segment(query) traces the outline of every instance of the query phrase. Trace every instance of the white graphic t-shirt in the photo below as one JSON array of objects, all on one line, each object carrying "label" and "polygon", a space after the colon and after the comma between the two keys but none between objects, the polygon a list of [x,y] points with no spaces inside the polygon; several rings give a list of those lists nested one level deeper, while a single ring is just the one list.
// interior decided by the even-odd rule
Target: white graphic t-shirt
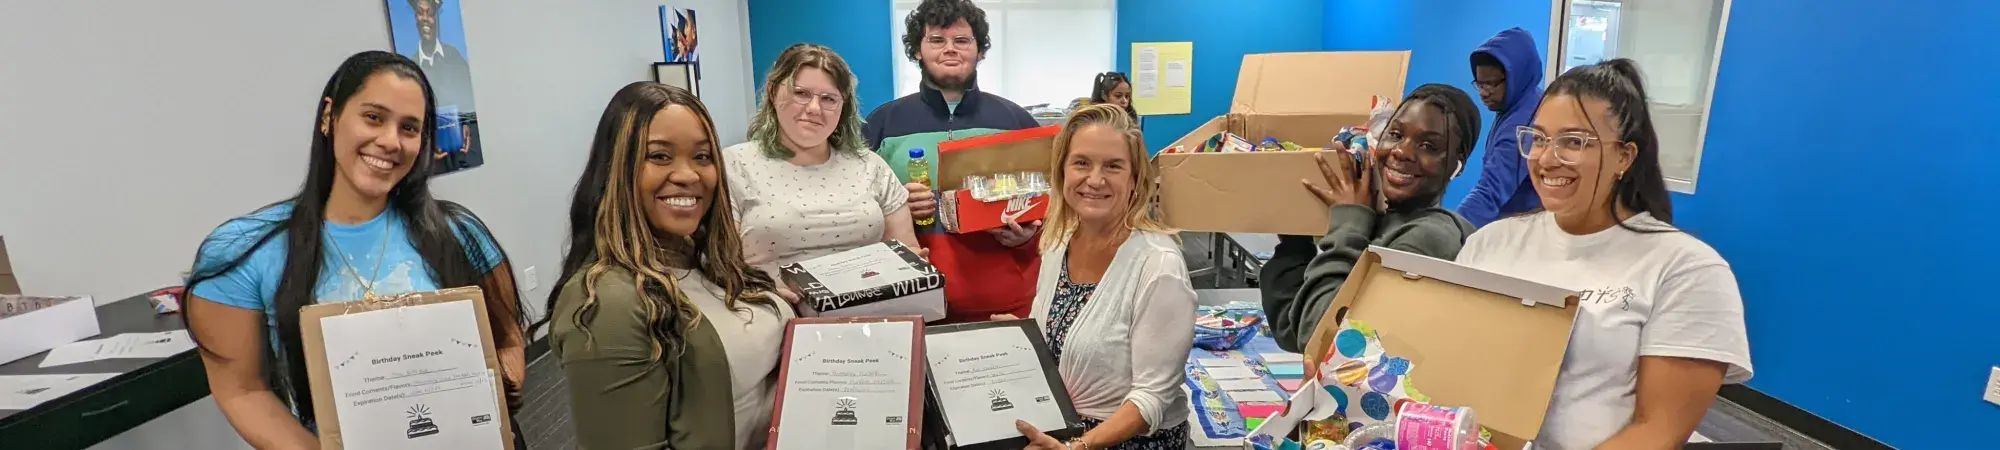
[{"label": "white graphic t-shirt", "polygon": [[1752,373],[1740,294],[1729,264],[1708,245],[1644,213],[1625,221],[1628,227],[1664,232],[1642,233],[1619,226],[1586,236],[1571,235],[1556,226],[1552,214],[1546,212],[1494,222],[1471,236],[1457,258],[1460,264],[1581,292],[1580,309],[1536,449],[1588,449],[1602,443],[1629,423],[1635,406],[1639,356],[1667,356],[1715,361],[1728,364],[1724,384],[1747,382]]}]

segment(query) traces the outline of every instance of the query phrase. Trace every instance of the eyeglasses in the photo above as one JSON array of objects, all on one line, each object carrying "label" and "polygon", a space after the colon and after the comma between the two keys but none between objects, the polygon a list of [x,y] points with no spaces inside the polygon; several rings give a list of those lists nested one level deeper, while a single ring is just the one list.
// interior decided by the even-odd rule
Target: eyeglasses
[{"label": "eyeglasses", "polygon": [[1489,82],[1476,79],[1473,80],[1473,84],[1476,88],[1483,89],[1496,89],[1502,87],[1505,83],[1505,78]]},{"label": "eyeglasses", "polygon": [[967,50],[973,48],[976,42],[971,36],[955,36],[948,40],[943,35],[932,35],[925,38],[923,42],[924,46],[934,48],[951,47],[963,50]]},{"label": "eyeglasses", "polygon": [[823,112],[838,112],[842,106],[844,100],[840,95],[831,93],[816,93],[801,87],[794,85],[791,88],[790,98],[793,103],[799,105],[808,105],[816,101]]},{"label": "eyeglasses", "polygon": [[1554,155],[1559,162],[1566,165],[1576,165],[1587,150],[1603,140],[1595,136],[1580,132],[1568,132],[1550,136],[1527,126],[1519,126],[1516,131],[1519,151],[1524,158],[1534,159],[1539,152],[1554,151]]}]

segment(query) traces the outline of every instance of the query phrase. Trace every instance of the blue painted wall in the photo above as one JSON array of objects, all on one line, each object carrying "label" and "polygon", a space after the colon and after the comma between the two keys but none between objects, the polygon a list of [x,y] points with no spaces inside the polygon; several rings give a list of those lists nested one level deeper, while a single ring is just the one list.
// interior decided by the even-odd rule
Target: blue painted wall
[{"label": "blue painted wall", "polygon": [[[1472,84],[1470,54],[1476,47],[1501,30],[1517,26],[1528,30],[1543,48],[1547,47],[1550,9],[1549,0],[1328,0],[1324,12],[1327,21],[1322,48],[1331,51],[1412,50],[1412,58],[1406,88],[1412,90],[1426,83],[1446,83],[1464,90],[1477,101],[1477,91]],[[1465,174],[1447,190],[1443,205],[1453,209],[1468,195],[1477,178],[1486,147],[1485,132],[1491,129],[1495,119],[1492,112],[1482,112],[1481,140],[1468,162]]]},{"label": "blue painted wall", "polygon": [[1194,42],[1191,114],[1147,116],[1144,125],[1145,139],[1149,149],[1156,151],[1210,119],[1228,112],[1242,56],[1255,53],[1315,51],[1320,49],[1324,25],[1323,0],[1266,0],[1230,2],[1195,0],[1127,0],[1118,2],[1117,29],[1117,70],[1130,73],[1131,42]]},{"label": "blue painted wall", "polygon": [[793,43],[808,42],[824,45],[839,53],[857,75],[857,92],[863,118],[874,108],[895,98],[893,74],[894,64],[912,64],[892,45],[890,0],[750,0],[748,4],[751,40],[752,63],[758,89],[779,54]]},{"label": "blue painted wall", "polygon": [[[1907,9],[1883,0],[1764,0],[1734,2],[1712,109],[1697,195],[1675,198],[1681,222],[1731,260],[1745,297],[1756,375],[1750,386],[1900,448],[1975,448],[1993,445],[2000,407],[1979,400],[1991,366],[2000,365],[2000,302],[1985,283],[1993,277],[2000,236],[1983,228],[1995,221],[1991,181],[2000,177],[1993,163],[2000,73],[2000,3],[1956,0]],[[1886,66],[1879,55],[1929,55]]]},{"label": "blue painted wall", "polygon": [[[1972,448],[1990,444],[2000,408],[1978,400],[1990,367],[2000,363],[2000,335],[1993,332],[2000,305],[1980,280],[1990,279],[2000,237],[1982,228],[1995,220],[1988,182],[2000,176],[1991,159],[2000,90],[1993,87],[2000,60],[2000,4],[1968,0],[1911,9],[1880,0],[1766,0],[1734,2],[1706,140],[1697,195],[1675,195],[1677,222],[1719,250],[1731,262],[1744,297],[1756,375],[1749,386],[1900,448]],[[1332,50],[1413,49],[1410,85],[1443,81],[1471,91],[1466,54],[1485,37],[1507,26],[1523,26],[1545,42],[1549,2],[1533,0],[1328,0],[1325,48]],[[1381,18],[1390,32],[1374,32],[1338,26],[1342,10]],[[1463,177],[1446,202],[1455,205],[1472,183]],[[1934,56],[1888,62],[1877,55],[1910,55],[1917,51]]]}]

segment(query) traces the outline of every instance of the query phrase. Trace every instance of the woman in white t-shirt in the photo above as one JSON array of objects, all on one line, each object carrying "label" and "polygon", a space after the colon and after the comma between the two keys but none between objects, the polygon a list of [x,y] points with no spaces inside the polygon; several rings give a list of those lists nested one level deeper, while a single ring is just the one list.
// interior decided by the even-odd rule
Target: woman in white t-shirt
[{"label": "woman in white t-shirt", "polygon": [[884,160],[866,147],[854,92],[855,77],[841,57],[824,46],[802,43],[791,46],[779,55],[764,84],[761,106],[750,126],[750,141],[725,149],[729,188],[742,231],[746,261],[776,276],[779,266],[884,241],[897,240],[914,249],[918,247],[906,202],[908,193]]},{"label": "woman in white t-shirt", "polygon": [[1545,210],[1496,222],[1474,233],[1456,259],[1465,265],[1582,291],[1578,315],[1545,421],[1536,441],[1536,449],[1676,448],[1692,434],[1722,384],[1745,382],[1752,373],[1740,294],[1728,263],[1714,249],[1672,226],[1672,210],[1659,163],[1659,144],[1637,68],[1630,60],[1619,59],[1572,70],[1551,82],[1530,126],[1518,129],[1519,143]]}]

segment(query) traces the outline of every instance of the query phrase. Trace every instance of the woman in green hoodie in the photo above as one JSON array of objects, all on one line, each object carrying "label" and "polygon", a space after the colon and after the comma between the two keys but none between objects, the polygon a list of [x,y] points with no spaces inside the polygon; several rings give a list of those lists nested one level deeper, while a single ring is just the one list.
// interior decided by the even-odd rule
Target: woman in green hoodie
[{"label": "woman in green hoodie", "polygon": [[[1447,260],[1453,259],[1475,227],[1457,214],[1440,206],[1443,191],[1461,172],[1477,141],[1480,128],[1479,110],[1466,92],[1441,83],[1418,86],[1395,111],[1364,166],[1359,167],[1351,157],[1320,157],[1318,163],[1329,187],[1324,189],[1308,182],[1305,187],[1330,208],[1331,223],[1326,235],[1316,241],[1307,236],[1281,236],[1278,247],[1259,275],[1263,301],[1278,346],[1299,353],[1360,256],[1369,246],[1381,246]],[[1374,199],[1378,189],[1386,205],[1378,208]]]}]

